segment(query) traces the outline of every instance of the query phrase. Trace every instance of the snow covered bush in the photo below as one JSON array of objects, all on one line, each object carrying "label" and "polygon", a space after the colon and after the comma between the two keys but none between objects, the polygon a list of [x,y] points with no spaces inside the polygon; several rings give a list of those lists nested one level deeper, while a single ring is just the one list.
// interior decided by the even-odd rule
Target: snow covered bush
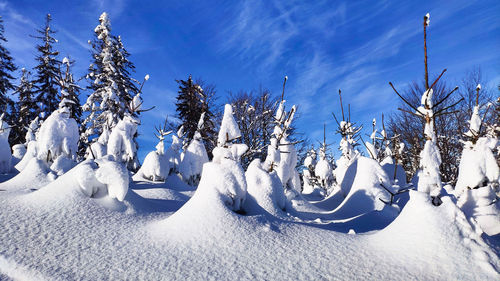
[{"label": "snow covered bush", "polygon": [[163,128],[156,128],[158,135],[154,135],[160,140],[156,146],[156,150],[148,153],[145,158],[142,166],[134,176],[134,180],[146,179],[154,181],[164,181],[168,177],[170,170],[170,165],[169,160],[165,154],[164,144],[164,140],[165,136],[169,135],[172,131],[166,131],[167,121],[166,119]]},{"label": "snow covered bush", "polygon": [[280,179],[274,171],[270,173],[264,169],[260,160],[261,159],[254,159],[250,164],[245,174],[247,186],[247,198],[245,202],[245,211],[249,214],[258,214],[262,213],[261,208],[273,215],[281,215],[285,209],[286,203],[286,199]]},{"label": "snow covered bush", "polygon": [[41,126],[36,140],[37,146],[37,157],[48,162],[53,162],[59,157],[65,157],[71,159],[76,159],[76,155],[78,148],[79,133],[76,121],[70,117],[70,113],[68,107],[62,107],[55,111],[45,120]]},{"label": "snow covered bush", "polygon": [[321,186],[324,190],[326,192],[328,192],[332,187],[334,183],[333,172],[332,166],[331,165],[327,158],[326,151],[326,145],[322,145],[322,147],[320,147],[320,159],[316,165],[315,168],[315,174],[317,177]]},{"label": "snow covered bush", "polygon": [[5,115],[3,112],[0,118],[0,173],[6,173],[10,172],[12,168],[11,163],[12,159],[12,155],[10,146],[8,140],[11,128],[10,127],[4,119]]},{"label": "snow covered bush", "polygon": [[[495,235],[500,233],[500,203],[496,195],[499,188],[499,183],[500,171],[492,151],[497,145],[498,139],[491,137],[480,137],[481,133],[481,118],[479,115],[479,109],[478,98],[476,102],[469,124],[469,130],[464,134],[467,139],[464,143],[464,147],[460,162],[458,179],[455,188],[455,195],[459,198],[458,205],[468,217],[473,217],[477,222],[483,231],[489,235]],[[477,95],[479,95],[480,85],[477,85]]]},{"label": "snow covered bush", "polygon": [[123,164],[113,161],[112,157],[108,156],[95,160],[87,160],[76,167],[77,171],[75,176],[83,193],[88,196],[91,197],[101,191],[105,191],[110,198],[115,198],[119,201],[123,201],[128,191],[129,179],[129,175],[127,169]]},{"label": "snow covered bush", "polygon": [[126,114],[111,131],[107,144],[107,155],[112,155],[116,161],[127,164],[132,165],[134,164],[134,159],[136,159],[137,148],[134,140],[134,136],[137,131],[137,127],[140,123],[139,119],[135,117],[130,114]]},{"label": "snow covered bush", "polygon": [[203,127],[205,114],[202,113],[198,123],[198,131],[195,132],[193,138],[184,152],[179,166],[179,171],[185,181],[189,184],[195,186],[199,183],[201,176],[203,165],[209,161],[208,156],[201,136],[200,131]]},{"label": "snow covered bush", "polygon": [[317,178],[315,174],[315,169],[317,160],[317,156],[316,152],[313,147],[308,151],[308,152],[303,164],[306,168],[303,171],[303,186],[302,193],[309,194],[313,192],[319,183]]}]

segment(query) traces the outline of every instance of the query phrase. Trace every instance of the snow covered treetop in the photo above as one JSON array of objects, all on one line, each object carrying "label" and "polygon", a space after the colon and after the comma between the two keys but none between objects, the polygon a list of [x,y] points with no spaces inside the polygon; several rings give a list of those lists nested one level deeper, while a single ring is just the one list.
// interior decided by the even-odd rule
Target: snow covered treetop
[{"label": "snow covered treetop", "polygon": [[233,114],[232,106],[230,104],[226,104],[225,107],[224,114],[218,136],[218,146],[224,146],[228,142],[236,139],[240,137],[241,135],[238,125],[234,119]]},{"label": "snow covered treetop", "polygon": [[150,77],[148,73],[144,78],[147,82],[148,81]]},{"label": "snow covered treetop", "polygon": [[66,57],[64,57],[62,61],[62,64],[69,64],[69,59]]},{"label": "snow covered treetop", "polygon": [[478,84],[476,88],[476,90],[479,90],[477,91],[481,90],[481,84]]},{"label": "snow covered treetop", "polygon": [[426,26],[429,26],[430,22],[430,15],[428,12],[425,16],[425,20],[427,20],[425,22]]}]

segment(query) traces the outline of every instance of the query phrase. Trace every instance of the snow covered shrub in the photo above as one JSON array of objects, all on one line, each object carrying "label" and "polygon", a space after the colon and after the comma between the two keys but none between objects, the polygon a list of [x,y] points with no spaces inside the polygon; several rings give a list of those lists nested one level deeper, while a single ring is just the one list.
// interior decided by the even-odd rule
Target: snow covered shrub
[{"label": "snow covered shrub", "polygon": [[11,168],[11,162],[12,158],[11,149],[8,140],[11,128],[10,127],[4,119],[5,113],[1,113],[3,114],[0,117],[0,173],[6,173],[10,172]]},{"label": "snow covered shrub", "polygon": [[134,136],[137,131],[137,127],[140,123],[139,119],[135,117],[130,114],[126,114],[117,124],[112,130],[109,136],[107,144],[107,155],[112,155],[117,162],[124,163],[131,163],[136,157],[137,149],[136,145],[134,141]]},{"label": "snow covered shrub", "polygon": [[308,151],[308,152],[303,164],[306,168],[303,171],[303,186],[302,193],[308,194],[312,193],[319,184],[318,179],[315,173],[315,169],[317,160],[317,156],[316,152],[313,147]]},{"label": "snow covered shrub", "polygon": [[185,181],[189,184],[194,186],[198,185],[200,180],[203,167],[203,164],[207,163],[209,159],[201,136],[200,131],[203,127],[205,114],[202,113],[198,123],[198,129],[194,134],[193,138],[184,152],[182,156],[182,160],[179,166],[179,171]]},{"label": "snow covered shrub", "polygon": [[60,156],[75,160],[78,147],[79,134],[77,122],[70,117],[70,113],[68,107],[61,107],[55,111],[45,120],[41,126],[36,140],[37,146],[37,157],[48,162],[53,162]]},{"label": "snow covered shrub", "polygon": [[[469,217],[473,217],[478,223],[483,231],[489,235],[495,235],[500,233],[500,204],[496,197],[496,190],[498,192],[500,172],[492,151],[496,146],[498,141],[497,138],[487,137],[480,137],[481,133],[481,118],[479,115],[478,97],[469,123],[469,130],[465,133],[466,141],[465,141],[459,168],[459,173],[457,183],[455,187],[455,195],[459,198],[458,205]],[[480,84],[477,87],[477,96],[479,96]]]},{"label": "snow covered shrub", "polygon": [[270,173],[264,169],[260,160],[261,159],[254,159],[250,164],[245,174],[246,179],[248,196],[245,202],[245,211],[249,214],[257,214],[261,213],[260,208],[261,208],[273,215],[279,215],[285,209],[286,203],[286,199],[280,179],[274,171]]},{"label": "snow covered shrub", "polygon": [[295,193],[301,193],[302,189],[300,181],[300,176],[295,168],[297,164],[297,153],[294,146],[294,143],[290,143],[287,139],[289,130],[297,108],[293,105],[289,112],[285,112],[285,100],[281,100],[275,115],[275,125],[270,143],[268,147],[268,153],[264,165],[265,169],[270,172],[275,171],[280,179],[285,190]]},{"label": "snow covered shrub", "polygon": [[12,151],[13,163],[11,164],[15,165],[20,162],[26,153],[27,151],[26,146],[23,144],[17,144],[12,147]]},{"label": "snow covered shrub", "polygon": [[143,164],[136,174],[134,176],[134,180],[145,179],[156,181],[164,181],[168,176],[170,171],[170,167],[169,160],[165,154],[164,143],[164,138],[172,132],[167,130],[167,118],[165,120],[163,128],[155,128],[158,134],[159,135],[154,135],[160,140],[156,146],[156,151],[149,152],[146,156]]},{"label": "snow covered shrub", "polygon": [[76,175],[77,180],[83,193],[88,196],[91,197],[96,194],[101,190],[107,191],[108,196],[111,198],[115,198],[119,201],[123,201],[128,191],[129,179],[129,175],[127,169],[123,164],[113,161],[112,157],[108,156],[95,160],[87,160],[76,167],[77,170]]},{"label": "snow covered shrub", "polygon": [[326,144],[325,144],[320,147],[320,159],[316,165],[315,168],[315,174],[317,177],[319,181],[320,186],[324,189],[325,192],[328,192],[332,187],[334,183],[333,172],[332,166],[331,165],[327,158],[326,152],[327,146],[326,148]]}]

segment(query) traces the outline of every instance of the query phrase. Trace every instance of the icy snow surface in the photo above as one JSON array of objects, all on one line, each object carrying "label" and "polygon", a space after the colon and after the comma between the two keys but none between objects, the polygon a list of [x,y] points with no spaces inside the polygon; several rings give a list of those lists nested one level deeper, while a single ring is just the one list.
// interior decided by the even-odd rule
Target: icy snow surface
[{"label": "icy snow surface", "polygon": [[[165,183],[131,182],[123,202],[111,198],[105,193],[98,193],[88,198],[81,190],[76,174],[81,164],[35,192],[19,183],[16,190],[0,191],[0,279],[113,280],[397,280],[498,280],[500,263],[498,258],[469,224],[462,213],[448,197],[443,197],[443,204],[438,207],[432,205],[427,194],[412,191],[408,202],[396,219],[392,218],[383,230],[360,234],[355,225],[374,218],[374,214],[349,222],[323,222],[327,213],[336,208],[299,199],[287,203],[282,213],[282,196],[276,186],[277,175],[270,175],[254,162],[246,175],[253,180],[248,183],[248,192],[244,207],[252,197],[268,211],[234,213],[228,206],[223,192],[240,192],[236,190],[227,190],[229,183],[243,190],[241,179],[220,164],[210,162],[197,190],[183,183],[177,175],[170,176]],[[40,164],[34,158],[23,172],[42,170]],[[362,166],[380,171],[360,158],[358,169]],[[305,218],[306,210],[311,217],[315,211],[318,219],[314,221]],[[384,207],[377,215],[386,218],[389,213]],[[336,225],[345,225],[344,233],[334,231]],[[13,184],[15,178],[2,184],[1,189]],[[272,196],[264,203],[263,196]],[[369,179],[360,181],[369,185]]]}]

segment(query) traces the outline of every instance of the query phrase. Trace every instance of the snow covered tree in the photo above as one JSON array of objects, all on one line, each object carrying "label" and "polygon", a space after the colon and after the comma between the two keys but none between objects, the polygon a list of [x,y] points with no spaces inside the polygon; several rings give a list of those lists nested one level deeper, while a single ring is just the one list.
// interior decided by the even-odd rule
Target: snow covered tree
[{"label": "snow covered tree", "polygon": [[[223,183],[216,187],[218,192],[222,195],[226,205],[235,212],[240,210],[246,198],[246,182],[243,168],[240,163],[240,157],[245,153],[248,148],[245,144],[236,143],[241,137],[241,133],[235,120],[234,121],[232,106],[226,103],[223,117],[218,135],[217,146],[213,151],[213,158],[211,163],[206,164],[207,171],[218,172],[216,173],[222,177],[217,181]],[[204,181],[203,176],[207,174],[204,169],[200,183],[200,188]]]},{"label": "snow covered tree", "polygon": [[[7,41],[4,35],[4,30],[3,19],[0,15],[0,112],[5,114],[5,121],[12,123],[15,122],[15,116],[10,116],[15,110],[14,103],[8,95],[10,90],[14,90],[15,86],[13,84],[14,76],[13,78],[12,74],[17,68],[14,64],[10,52],[6,49],[4,45]],[[14,139],[19,133],[15,128],[11,134]]]},{"label": "snow covered tree", "polygon": [[22,74],[20,80],[20,82],[15,91],[18,95],[17,110],[17,119],[14,127],[17,129],[20,135],[14,139],[13,144],[17,144],[26,142],[25,136],[27,132],[28,128],[30,124],[37,116],[35,111],[36,105],[34,98],[33,88],[33,84],[30,80],[30,72],[23,68],[22,69]]},{"label": "snow covered tree", "polygon": [[64,69],[60,71],[59,80],[58,80],[61,88],[60,99],[61,97],[60,106],[67,107],[70,111],[70,117],[74,119],[80,125],[82,121],[82,111],[79,98],[80,91],[81,89],[76,83],[71,72],[71,68],[75,61],[71,61],[68,57],[63,58],[61,66]]},{"label": "snow covered tree", "polygon": [[146,179],[154,181],[164,181],[168,177],[170,170],[170,163],[168,157],[165,153],[164,140],[165,136],[169,135],[172,131],[167,131],[168,120],[166,117],[163,127],[155,127],[157,134],[154,135],[160,140],[156,146],[156,150],[152,151],[147,154],[141,167],[134,176],[134,180],[141,180]]},{"label": "snow covered tree", "polygon": [[339,90],[339,96],[342,120],[340,123],[335,114],[333,112],[333,116],[338,126],[337,131],[342,137],[340,143],[339,149],[341,152],[341,157],[337,160],[336,165],[337,166],[334,172],[335,178],[338,184],[341,184],[345,173],[347,169],[357,158],[360,154],[356,147],[358,146],[357,140],[359,137],[359,133],[363,127],[361,126],[358,127],[355,123],[351,122],[350,113],[350,106],[348,106],[348,114],[346,119],[342,102],[342,96],[340,88]]},{"label": "snow covered tree", "polygon": [[295,143],[291,142],[287,139],[289,132],[296,110],[296,105],[293,106],[288,113],[285,109],[284,91],[288,77],[285,76],[283,87],[282,97],[275,114],[274,121],[275,126],[271,136],[270,143],[267,150],[267,156],[263,165],[263,168],[271,172],[275,170],[282,183],[284,190],[294,193],[300,193],[302,189],[300,181],[300,177],[296,169],[298,159],[297,157],[297,153],[294,147]]},{"label": "snow covered tree", "polygon": [[203,143],[200,132],[203,128],[204,124],[205,115],[206,114],[202,113],[197,127],[198,129],[195,134],[188,146],[183,152],[181,161],[179,165],[179,171],[185,181],[189,184],[193,186],[197,186],[201,178],[201,174],[203,169],[204,164],[209,161],[207,152]]},{"label": "snow covered tree", "polygon": [[250,92],[246,92],[242,91],[236,94],[230,93],[229,98],[229,103],[233,105],[235,119],[240,129],[242,136],[242,140],[249,148],[247,152],[241,157],[242,166],[246,169],[252,160],[258,158],[264,160],[266,153],[266,148],[269,143],[274,126],[274,108],[278,101],[276,98],[272,97],[270,91],[260,89],[258,93]]},{"label": "snow covered tree", "polygon": [[205,112],[204,127],[199,132],[203,141],[208,151],[211,151],[215,145],[214,139],[216,135],[214,121],[214,113],[212,108],[215,96],[215,91],[212,86],[208,86],[203,89],[203,82],[201,81],[194,82],[191,75],[190,75],[187,80],[175,80],[179,84],[179,88],[176,105],[176,110],[180,123],[177,128],[178,129],[182,126],[185,134],[184,137],[186,143],[190,143],[198,129],[197,127],[201,114]]},{"label": "snow covered tree", "polygon": [[500,171],[492,151],[496,147],[498,140],[496,137],[480,136],[484,134],[484,129],[481,116],[479,114],[479,92],[482,86],[478,83],[476,103],[469,124],[469,129],[464,135],[466,139],[461,159],[458,179],[455,189],[455,195],[459,196],[458,205],[467,215],[474,217],[484,231],[489,235],[495,235],[500,233],[500,207],[497,202],[498,198],[495,196],[499,189],[499,183]]},{"label": "snow covered tree", "polygon": [[40,117],[43,120],[56,110],[60,101],[58,93],[58,81],[59,67],[60,63],[57,59],[59,52],[52,49],[54,44],[58,42],[53,36],[56,32],[51,27],[51,15],[47,14],[44,28],[37,30],[38,35],[33,37],[41,40],[41,44],[36,46],[38,53],[35,59],[38,63],[35,67],[36,72],[35,79],[33,82],[36,107],[36,112]]},{"label": "snow covered tree", "polygon": [[[124,48],[120,37],[114,37],[111,33],[111,25],[107,13],[103,13],[99,18],[99,24],[95,29],[95,39],[89,42],[93,49],[92,55],[93,61],[89,68],[89,72],[86,77],[91,81],[90,89],[92,91],[83,107],[83,111],[90,113],[84,121],[86,128],[85,132],[82,136],[82,141],[87,144],[98,141],[98,137],[105,131],[105,126],[111,131],[127,114],[135,118],[138,114],[135,112],[131,112],[128,106],[133,99],[140,92],[134,84],[132,78],[130,78],[130,72],[134,69],[133,65],[128,59],[129,54]],[[145,80],[149,79],[149,75],[146,75]]]},{"label": "snow covered tree", "polygon": [[427,50],[427,35],[426,31],[429,24],[429,13],[424,18],[423,24],[424,36],[424,45],[425,83],[426,88],[423,93],[420,101],[421,105],[417,108],[409,102],[395,89],[394,85],[390,81],[389,83],[395,92],[408,106],[415,111],[410,113],[422,119],[424,123],[424,134],[425,143],[420,155],[417,190],[421,192],[428,193],[432,198],[433,205],[441,205],[440,197],[442,186],[440,171],[441,157],[437,143],[437,136],[435,126],[435,118],[441,115],[450,114],[447,110],[462,101],[462,98],[455,103],[443,108],[437,109],[437,106],[445,101],[458,87],[455,88],[441,99],[436,101],[433,98],[433,88],[447,69],[444,70],[429,87]]}]

